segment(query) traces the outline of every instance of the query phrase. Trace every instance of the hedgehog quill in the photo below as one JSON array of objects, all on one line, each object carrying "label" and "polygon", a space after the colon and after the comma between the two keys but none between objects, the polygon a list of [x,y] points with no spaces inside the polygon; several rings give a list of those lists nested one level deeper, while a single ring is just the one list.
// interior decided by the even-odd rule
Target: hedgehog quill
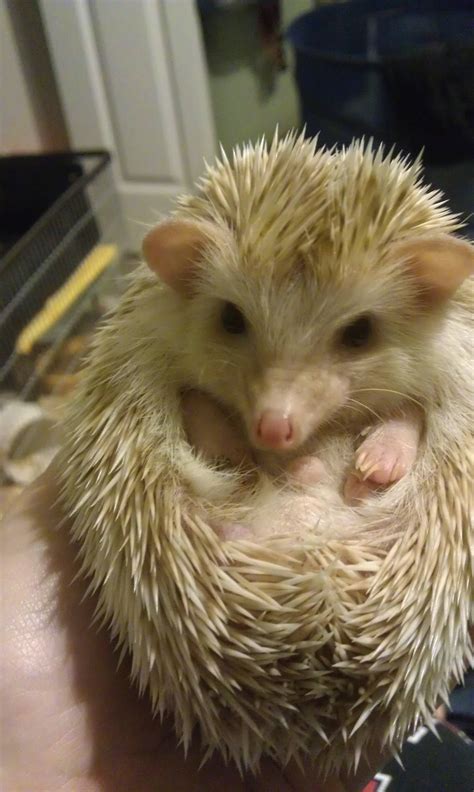
[{"label": "hedgehog quill", "polygon": [[367,745],[396,748],[421,718],[426,720],[473,653],[467,628],[473,616],[472,508],[473,442],[472,324],[474,255],[472,245],[455,234],[461,227],[440,194],[421,184],[420,167],[357,142],[342,152],[329,152],[300,136],[244,147],[209,168],[193,196],[182,197],[173,216],[148,233],[144,243],[145,262],[115,313],[97,335],[81,387],[70,409],[62,458],[63,498],[102,617],[120,643],[131,650],[134,676],[142,690],[148,688],[155,711],[174,714],[177,733],[187,746],[197,725],[207,752],[218,750],[242,767],[256,768],[263,753],[281,762],[311,757],[323,771],[356,766]]}]

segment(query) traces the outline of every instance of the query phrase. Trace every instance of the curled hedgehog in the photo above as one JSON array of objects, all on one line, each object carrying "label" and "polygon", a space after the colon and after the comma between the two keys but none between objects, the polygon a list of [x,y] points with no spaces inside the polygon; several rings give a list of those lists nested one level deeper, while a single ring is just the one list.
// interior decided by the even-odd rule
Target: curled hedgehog
[{"label": "curled hedgehog", "polygon": [[69,409],[60,461],[63,500],[100,613],[119,643],[131,651],[134,679],[149,692],[155,711],[174,715],[176,731],[186,747],[198,726],[207,754],[217,750],[243,767],[256,769],[263,753],[281,762],[310,758],[325,772],[354,767],[370,746],[395,750],[420,719],[430,722],[432,712],[473,657],[468,627],[473,615],[473,418],[472,327],[474,254],[471,244],[454,234],[462,227],[439,193],[420,183],[420,166],[357,142],[341,152],[329,152],[310,140],[293,135],[237,150],[208,169],[194,195],[181,198],[174,214],[150,231],[144,242],[144,261],[117,309],[97,334],[80,387]]}]

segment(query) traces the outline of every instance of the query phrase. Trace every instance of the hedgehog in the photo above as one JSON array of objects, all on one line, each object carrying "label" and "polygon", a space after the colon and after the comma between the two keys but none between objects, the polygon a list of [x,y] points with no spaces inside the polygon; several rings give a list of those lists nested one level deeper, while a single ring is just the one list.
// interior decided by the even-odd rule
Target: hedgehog
[{"label": "hedgehog", "polygon": [[[396,751],[421,720],[432,725],[432,713],[473,658],[469,627],[473,614],[472,508],[473,446],[472,320],[474,255],[471,244],[455,234],[463,227],[440,193],[421,182],[421,164],[357,141],[343,150],[328,150],[294,133],[237,149],[207,168],[193,195],[183,196],[172,214],[146,235],[144,257],[118,307],[97,332],[78,390],[69,407],[60,459],[62,501],[80,549],[81,569],[97,599],[98,615],[132,659],[132,674],[141,692],[147,690],[155,713],[172,715],[177,736],[186,747],[198,729],[205,759],[216,750],[242,768],[257,770],[263,754],[283,764],[291,760],[314,762],[323,773],[353,770],[369,748]],[[403,456],[407,433],[411,439],[408,459]]]}]

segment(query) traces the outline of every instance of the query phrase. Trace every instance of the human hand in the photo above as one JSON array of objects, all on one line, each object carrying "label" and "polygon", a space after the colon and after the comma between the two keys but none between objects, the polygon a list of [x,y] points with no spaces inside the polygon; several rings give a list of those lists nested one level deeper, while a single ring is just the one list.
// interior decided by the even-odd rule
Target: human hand
[{"label": "human hand", "polygon": [[58,494],[53,470],[49,470],[35,485],[24,491],[1,527],[1,570],[2,594],[0,673],[0,725],[3,792],[192,792],[243,792],[247,790],[254,792],[358,792],[382,762],[377,756],[373,768],[363,767],[356,778],[317,781],[314,770],[301,771],[291,765],[282,770],[272,760],[264,759],[259,775],[241,774],[216,755],[200,769],[202,755],[198,743],[192,746],[186,757],[178,745],[170,722],[153,719],[147,697],[140,698],[130,679],[126,660],[117,671],[117,657],[106,630],[93,627],[94,598],[85,594],[85,583],[77,574],[76,550],[69,537],[67,524],[55,503]]}]

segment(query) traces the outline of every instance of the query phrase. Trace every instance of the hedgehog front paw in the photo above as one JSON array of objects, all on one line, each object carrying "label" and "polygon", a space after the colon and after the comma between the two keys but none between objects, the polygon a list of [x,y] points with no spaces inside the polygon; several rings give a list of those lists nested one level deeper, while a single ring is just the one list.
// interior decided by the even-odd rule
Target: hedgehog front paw
[{"label": "hedgehog front paw", "polygon": [[404,416],[392,418],[372,429],[363,433],[366,437],[357,450],[355,460],[354,471],[349,475],[344,487],[344,498],[348,504],[353,505],[369,496],[373,493],[398,481],[408,473],[414,464],[417,454],[422,425],[420,413],[412,412]]},{"label": "hedgehog front paw", "polygon": [[292,481],[297,484],[304,486],[309,486],[314,485],[320,482],[326,473],[326,469],[323,462],[317,457],[308,455],[299,457],[293,460],[288,466],[287,473]]},{"label": "hedgehog front paw", "polygon": [[373,484],[380,486],[387,486],[399,480],[407,474],[414,464],[417,455],[419,434],[412,425],[402,421],[393,419],[385,424],[380,425],[367,436],[356,452],[355,469],[363,481],[369,481]]},{"label": "hedgehog front paw", "polygon": [[196,451],[200,452],[205,459],[218,466],[224,466],[237,467],[250,462],[251,457],[249,449],[242,435],[218,403],[206,394],[197,390],[188,390],[182,396],[182,406],[183,422],[188,441]]}]

